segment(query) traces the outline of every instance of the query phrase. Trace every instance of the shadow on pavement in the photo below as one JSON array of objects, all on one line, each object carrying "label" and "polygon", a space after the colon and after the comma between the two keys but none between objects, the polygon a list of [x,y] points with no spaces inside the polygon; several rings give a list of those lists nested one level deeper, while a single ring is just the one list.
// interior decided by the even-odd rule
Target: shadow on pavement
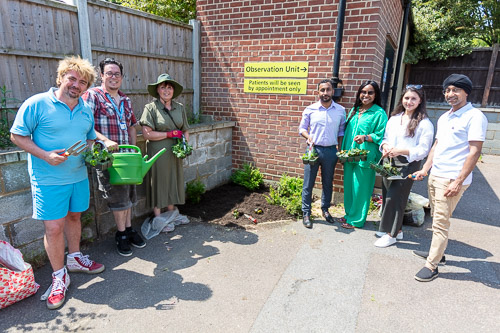
[{"label": "shadow on pavement", "polygon": [[[488,225],[500,227],[500,219],[496,218],[500,215],[500,200],[481,171],[476,167],[473,172],[473,180],[471,185],[465,192],[463,196],[460,200],[453,214],[453,218],[455,218]],[[421,182],[415,182],[412,188],[412,192],[422,195],[428,198],[427,187],[427,177]]]},{"label": "shadow on pavement", "polygon": [[[129,257],[121,257],[116,251],[113,234],[83,250],[83,252],[95,260],[104,264],[107,268],[102,274],[92,275],[70,273],[71,283],[66,298],[66,302],[60,309],[51,311],[47,309],[44,301],[40,301],[40,297],[50,285],[51,269],[49,263],[35,272],[35,279],[41,286],[36,295],[1,310],[0,332],[6,332],[10,329],[21,332],[43,330],[42,329],[68,332],[77,331],[81,328],[77,321],[85,320],[90,322],[94,319],[107,317],[107,313],[96,313],[89,311],[93,304],[104,304],[116,310],[154,308],[164,311],[172,309],[181,301],[203,301],[212,297],[212,290],[205,284],[186,281],[177,271],[196,265],[202,260],[206,261],[219,254],[219,249],[212,244],[230,242],[242,245],[255,244],[258,240],[258,235],[244,230],[211,225],[204,223],[192,223],[176,228],[174,232],[160,235],[149,240],[146,247],[142,249],[132,248],[134,253]],[[74,323],[75,327],[57,325],[62,322]],[[76,300],[87,305],[78,305],[78,312],[74,306]]]}]

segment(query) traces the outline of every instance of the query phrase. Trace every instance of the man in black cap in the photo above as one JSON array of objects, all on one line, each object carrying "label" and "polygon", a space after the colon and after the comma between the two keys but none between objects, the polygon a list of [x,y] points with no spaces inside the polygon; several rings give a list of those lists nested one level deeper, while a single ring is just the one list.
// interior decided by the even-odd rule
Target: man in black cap
[{"label": "man in black cap", "polygon": [[448,241],[448,234],[450,226],[450,218],[461,197],[472,181],[472,172],[481,153],[482,146],[486,136],[487,119],[481,111],[474,107],[466,100],[472,89],[472,82],[467,76],[459,74],[452,74],[443,82],[443,93],[447,102],[451,105],[451,109],[440,117],[437,123],[436,139],[427,159],[421,170],[414,173],[414,180],[422,180],[430,172],[428,183],[428,189],[433,221],[433,236],[429,252],[414,251],[415,255],[426,258],[426,264],[415,276],[416,280],[423,282],[431,281],[438,276],[438,264],[442,260]]}]

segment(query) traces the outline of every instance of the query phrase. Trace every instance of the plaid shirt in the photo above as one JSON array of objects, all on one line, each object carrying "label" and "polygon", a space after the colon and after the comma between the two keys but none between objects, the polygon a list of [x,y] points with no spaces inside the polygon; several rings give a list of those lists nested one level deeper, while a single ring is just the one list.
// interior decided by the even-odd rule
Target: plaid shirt
[{"label": "plaid shirt", "polygon": [[123,116],[127,125],[127,129],[123,130],[120,127],[120,120],[113,104],[108,98],[100,86],[87,90],[83,96],[84,101],[89,105],[93,112],[95,120],[95,130],[99,132],[111,140],[116,142],[119,144],[130,144],[128,128],[137,124],[137,121],[133,112],[130,99],[120,91],[118,91],[120,98],[118,105],[119,109],[123,103],[124,114]]}]

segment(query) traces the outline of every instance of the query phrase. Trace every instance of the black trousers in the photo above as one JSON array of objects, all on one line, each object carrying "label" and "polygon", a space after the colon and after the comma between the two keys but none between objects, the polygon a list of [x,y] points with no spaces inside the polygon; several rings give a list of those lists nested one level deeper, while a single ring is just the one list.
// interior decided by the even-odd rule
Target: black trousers
[{"label": "black trousers", "polygon": [[[403,180],[388,180],[387,178],[383,178],[382,187],[382,193],[383,199],[381,221],[379,227],[379,231],[390,233],[392,237],[396,237],[399,231],[402,227],[405,209],[414,180],[407,178]],[[421,161],[416,161],[408,163],[405,157],[398,156],[395,164],[398,166],[403,166],[401,172],[403,177],[420,170]]]}]

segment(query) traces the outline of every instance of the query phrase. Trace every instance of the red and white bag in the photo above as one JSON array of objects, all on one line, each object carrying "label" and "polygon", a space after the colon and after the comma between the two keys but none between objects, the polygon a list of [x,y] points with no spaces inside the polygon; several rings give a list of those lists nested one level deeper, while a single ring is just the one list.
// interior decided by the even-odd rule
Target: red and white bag
[{"label": "red and white bag", "polygon": [[[12,270],[6,267],[0,266],[0,309],[4,308],[12,304],[30,296],[36,293],[39,287],[39,286],[35,281],[32,266],[28,263],[24,263],[24,269],[19,271]],[[13,248],[8,242],[0,241],[2,260],[1,260],[6,266],[10,266],[13,264],[13,260],[19,262],[19,254],[22,261],[22,256],[19,251]]]}]

